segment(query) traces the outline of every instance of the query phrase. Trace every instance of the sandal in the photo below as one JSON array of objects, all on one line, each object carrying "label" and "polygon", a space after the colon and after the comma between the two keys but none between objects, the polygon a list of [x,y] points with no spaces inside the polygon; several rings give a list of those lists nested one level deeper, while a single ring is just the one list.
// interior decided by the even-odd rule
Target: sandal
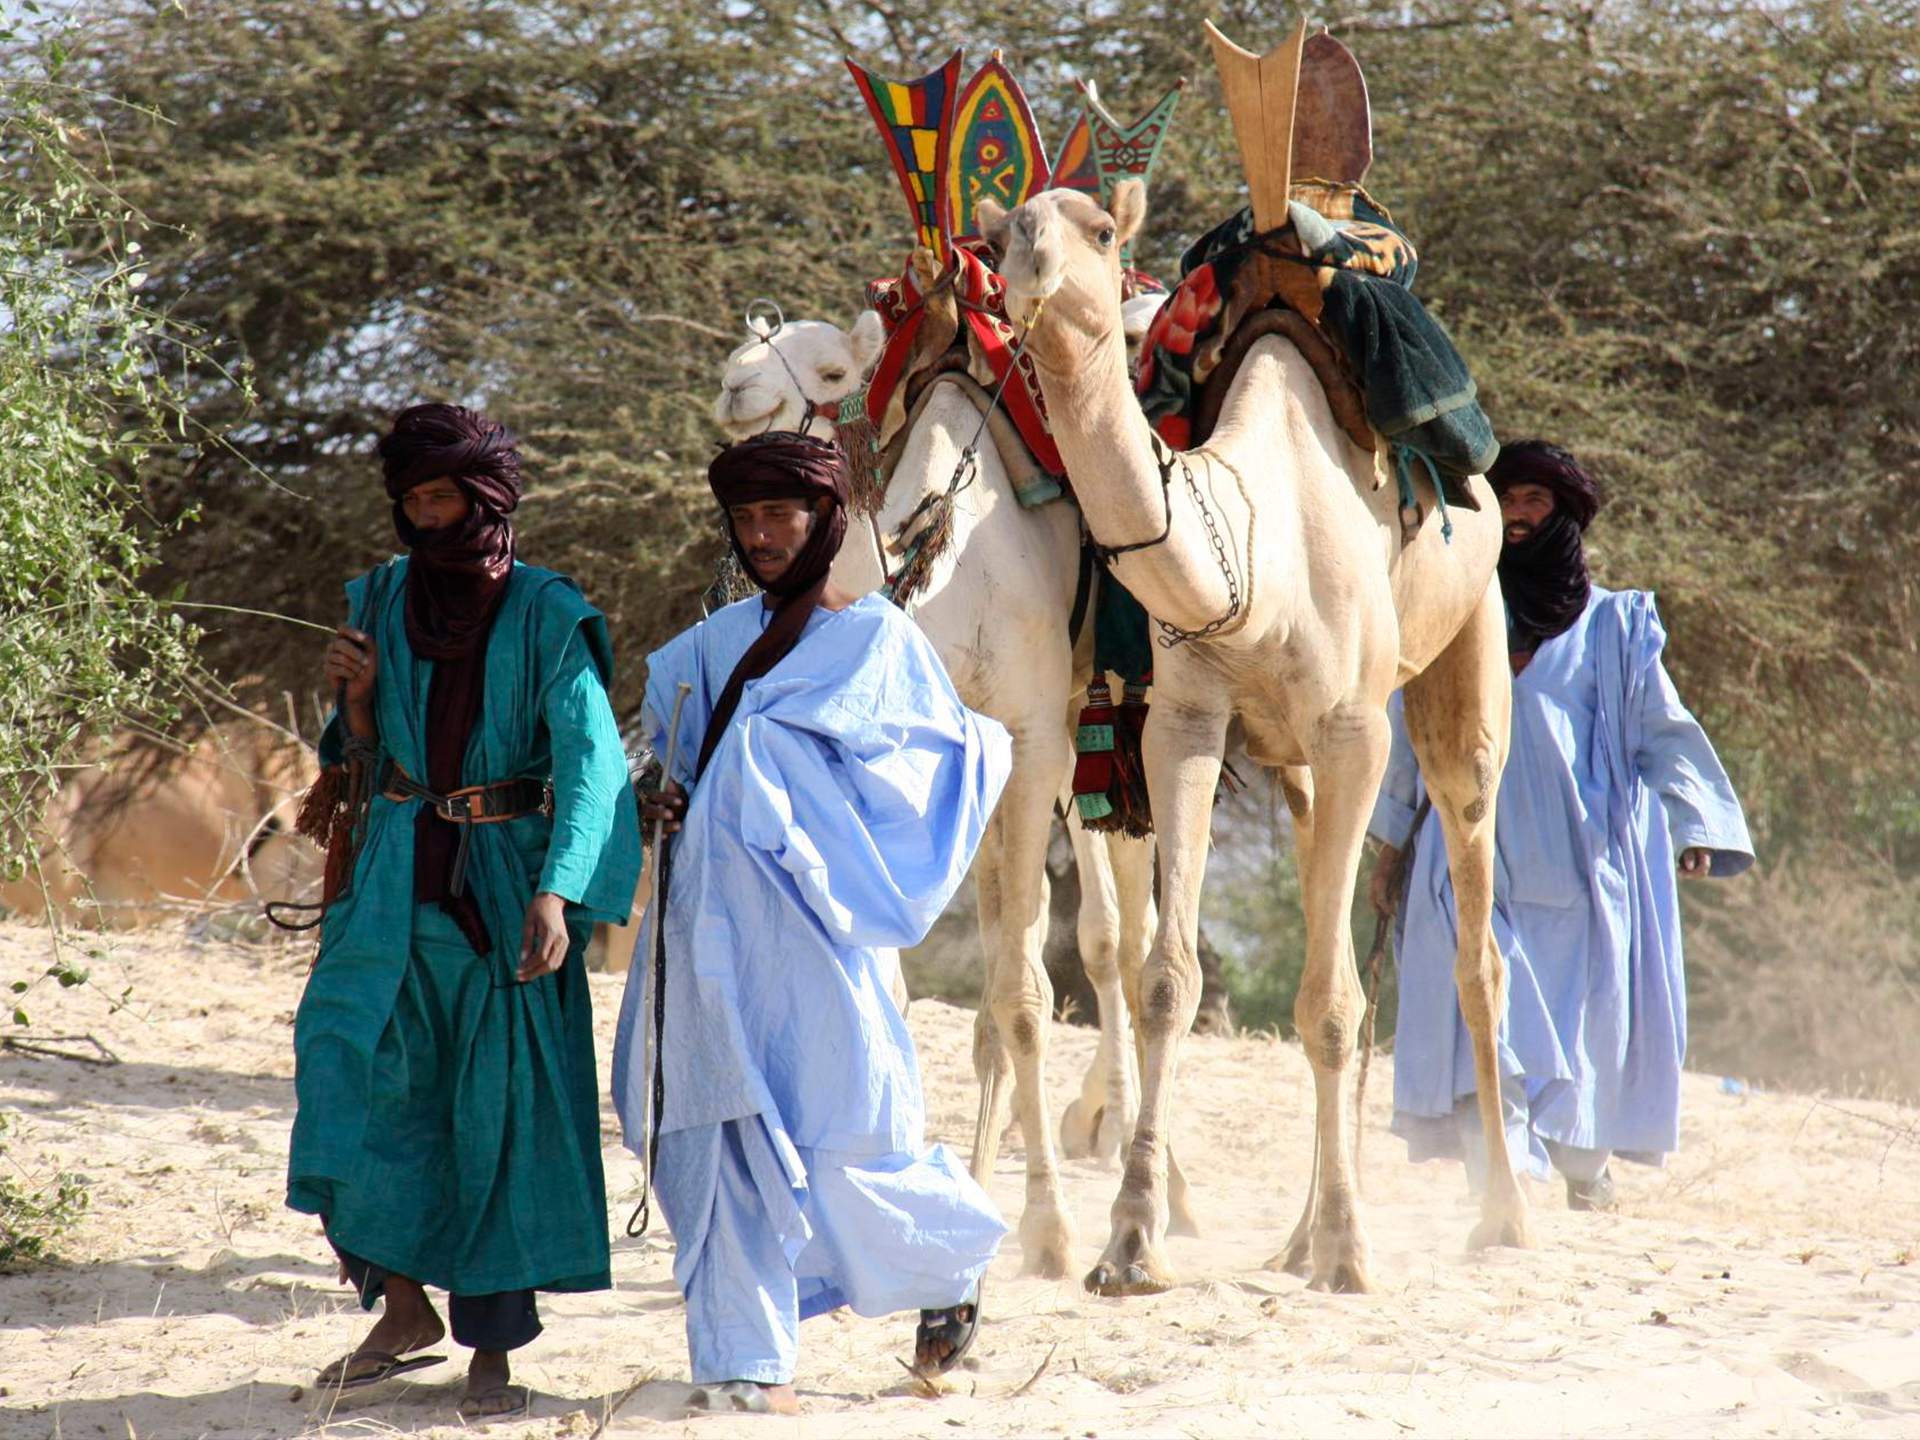
[{"label": "sandal", "polygon": [[[320,1371],[315,1381],[316,1388],[338,1391],[354,1390],[382,1382],[408,1372],[444,1362],[447,1357],[439,1354],[402,1356],[393,1352],[376,1349],[358,1349],[332,1363]],[[347,1378],[347,1372],[354,1362],[363,1360],[376,1361],[376,1368],[364,1374]]]},{"label": "sandal", "polygon": [[688,1413],[725,1412],[768,1413],[789,1415],[798,1413],[797,1401],[790,1385],[738,1380],[697,1385],[682,1404]]},{"label": "sandal", "polygon": [[1617,1210],[1618,1206],[1616,1191],[1608,1169],[1603,1168],[1598,1176],[1588,1182],[1577,1182],[1570,1178],[1566,1180],[1566,1187],[1568,1208],[1573,1211],[1610,1213]]},{"label": "sandal", "polygon": [[[947,1372],[955,1368],[969,1351],[978,1335],[984,1280],[983,1276],[974,1286],[970,1298],[950,1307],[934,1309],[922,1309],[915,1336],[915,1372],[922,1375]],[[944,1357],[927,1364],[920,1360],[938,1340],[946,1342],[950,1349]]]}]

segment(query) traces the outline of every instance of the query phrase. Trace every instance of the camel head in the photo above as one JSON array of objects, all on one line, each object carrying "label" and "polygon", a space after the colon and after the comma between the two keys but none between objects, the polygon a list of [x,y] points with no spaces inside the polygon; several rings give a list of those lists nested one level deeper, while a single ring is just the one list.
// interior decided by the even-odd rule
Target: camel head
[{"label": "camel head", "polygon": [[1008,213],[988,199],[976,211],[985,238],[999,250],[1009,316],[1016,325],[1032,325],[1031,347],[1037,362],[1068,368],[1098,345],[1123,343],[1121,248],[1138,232],[1145,215],[1145,184],[1131,177],[1115,187],[1112,213],[1081,193],[1063,188],[1043,191]]},{"label": "camel head", "polygon": [[849,333],[826,321],[791,321],[774,326],[756,320],[754,336],[730,355],[712,411],[716,423],[733,441],[768,430],[804,430],[824,437],[833,435],[832,418],[814,418],[858,390],[884,344],[884,330],[877,312],[863,312]]}]

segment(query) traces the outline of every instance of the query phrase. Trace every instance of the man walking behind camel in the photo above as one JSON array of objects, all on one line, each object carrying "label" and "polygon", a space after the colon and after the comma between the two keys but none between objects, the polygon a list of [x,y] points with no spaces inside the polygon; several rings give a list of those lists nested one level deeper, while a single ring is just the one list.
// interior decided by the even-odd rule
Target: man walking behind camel
[{"label": "man walking behind camel", "polygon": [[[1649,591],[1606,591],[1589,582],[1583,536],[1602,503],[1598,489],[1571,455],[1540,440],[1507,444],[1488,474],[1506,522],[1500,573],[1514,674],[1512,748],[1498,797],[1495,932],[1508,966],[1508,995],[1499,1053],[1509,1147],[1540,1178],[1558,1168],[1574,1210],[1612,1208],[1611,1155],[1656,1165],[1679,1144],[1679,1076],[1686,1043],[1685,988],[1675,879],[1735,876],[1752,865],[1752,847],[1738,799],[1702,727],[1682,704],[1660,659],[1666,636]],[[1446,856],[1434,815],[1420,810],[1422,788],[1396,695],[1392,755],[1370,829],[1383,843],[1369,890],[1375,909],[1391,914],[1400,851],[1419,822],[1399,942],[1401,977],[1396,1043],[1394,1132],[1407,1140],[1410,1159],[1465,1158],[1476,1189],[1484,1177],[1484,1146],[1475,1109],[1473,1060],[1454,994],[1454,915]]]}]

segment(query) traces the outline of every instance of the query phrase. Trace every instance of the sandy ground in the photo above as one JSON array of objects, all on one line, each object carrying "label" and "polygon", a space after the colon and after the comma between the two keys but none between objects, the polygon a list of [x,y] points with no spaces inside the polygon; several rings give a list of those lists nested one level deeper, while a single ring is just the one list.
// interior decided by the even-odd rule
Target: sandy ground
[{"label": "sandy ground", "polygon": [[[1886,1103],[1727,1093],[1717,1077],[1688,1077],[1685,1149],[1666,1173],[1617,1166],[1623,1212],[1605,1217],[1568,1213],[1559,1192],[1537,1187],[1539,1250],[1469,1255],[1463,1173],[1455,1166],[1408,1167],[1383,1129],[1391,1063],[1376,1065],[1365,1173],[1377,1295],[1329,1298],[1261,1267],[1290,1231],[1305,1180],[1310,1079],[1299,1049],[1264,1037],[1194,1039],[1183,1056],[1176,1144],[1196,1185],[1207,1236],[1171,1242],[1185,1283],[1156,1299],[1090,1298],[1077,1283],[1024,1279],[1012,1240],[991,1272],[988,1328],[951,1394],[916,1396],[897,1359],[910,1353],[911,1319],[820,1318],[803,1327],[799,1418],[674,1417],[686,1370],[681,1311],[665,1237],[615,1241],[613,1293],[543,1298],[547,1330],[515,1367],[536,1392],[531,1418],[487,1427],[497,1436],[1072,1435],[1835,1435],[1920,1433],[1920,1121]],[[35,994],[35,1040],[78,1052],[92,1035],[120,1060],[106,1067],[0,1050],[0,1099],[21,1132],[2,1163],[42,1178],[63,1167],[92,1178],[94,1213],[66,1245],[69,1262],[0,1280],[0,1436],[448,1435],[458,1432],[459,1360],[335,1402],[309,1385],[317,1365],[351,1347],[366,1324],[337,1283],[314,1223],[281,1207],[282,1168],[292,1106],[291,1022],[304,974],[304,950],[279,952],[171,937],[121,941],[91,988]],[[965,1146],[974,1109],[966,1012],[924,1001],[910,1012],[927,1074],[933,1135]],[[1086,1266],[1095,1258],[1116,1176],[1086,1163],[1065,1170]],[[607,1116],[606,1157],[616,1236],[633,1204],[635,1171]],[[1061,1104],[1092,1052],[1089,1032],[1057,1027],[1054,1091]],[[45,933],[0,925],[0,974],[18,975]],[[595,978],[604,1066],[621,981]],[[1002,1157],[993,1188],[1010,1215],[1023,1193],[1019,1160]],[[136,988],[130,1009],[109,1013],[123,968]]]}]

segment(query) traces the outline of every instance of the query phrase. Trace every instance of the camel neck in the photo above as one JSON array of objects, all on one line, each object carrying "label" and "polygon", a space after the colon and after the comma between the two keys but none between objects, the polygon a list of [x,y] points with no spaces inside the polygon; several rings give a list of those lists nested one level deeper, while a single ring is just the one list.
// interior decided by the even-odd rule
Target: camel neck
[{"label": "camel neck", "polygon": [[1128,551],[1112,560],[1115,575],[1155,617],[1182,628],[1197,628],[1218,614],[1228,599],[1218,568],[1207,556],[1204,540],[1192,533],[1195,517],[1186,496],[1177,460],[1170,486],[1155,449],[1153,434],[1133,391],[1117,319],[1109,334],[1063,364],[1035,357],[1047,403],[1050,427],[1092,535],[1100,545],[1120,549],[1167,533],[1165,542]]}]

